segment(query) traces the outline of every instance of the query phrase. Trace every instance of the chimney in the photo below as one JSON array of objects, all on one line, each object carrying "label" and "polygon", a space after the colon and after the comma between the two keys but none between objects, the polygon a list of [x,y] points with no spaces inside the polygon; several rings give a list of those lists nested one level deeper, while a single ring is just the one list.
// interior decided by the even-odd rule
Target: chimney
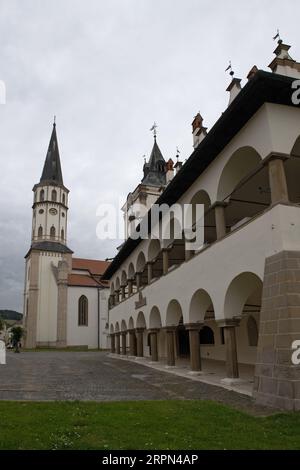
[{"label": "chimney", "polygon": [[173,179],[174,175],[174,163],[172,159],[170,158],[166,164],[166,182],[167,184]]},{"label": "chimney", "polygon": [[256,65],[254,65],[249,72],[247,76],[248,81],[252,79],[256,73],[257,73],[258,69]]},{"label": "chimney", "polygon": [[203,123],[203,119],[199,112],[194,118],[192,125],[193,141],[193,145],[194,149],[196,149],[200,143],[205,137],[207,134],[207,128],[202,125]]},{"label": "chimney", "polygon": [[228,106],[230,105],[239,93],[241,90],[241,79],[237,78],[232,78],[232,80],[228,87],[227,86],[226,92],[227,90],[230,94]]},{"label": "chimney", "polygon": [[282,40],[279,38],[277,47],[273,53],[277,56],[273,60],[269,65],[269,69],[270,68],[274,74],[275,73],[300,79],[300,63],[292,59],[288,52],[291,46],[284,44]]}]

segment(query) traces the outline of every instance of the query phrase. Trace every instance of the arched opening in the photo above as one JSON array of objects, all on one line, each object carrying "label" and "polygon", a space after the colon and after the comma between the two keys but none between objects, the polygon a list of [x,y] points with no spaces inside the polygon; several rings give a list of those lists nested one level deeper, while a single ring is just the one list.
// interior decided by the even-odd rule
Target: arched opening
[{"label": "arched opening", "polygon": [[224,305],[224,310],[225,318],[240,318],[239,326],[235,328],[237,345],[238,361],[241,364],[248,364],[254,366],[256,359],[256,348],[259,332],[258,328],[260,316],[263,282],[256,274],[249,272],[243,272],[235,277],[230,284],[226,293]]},{"label": "arched opening", "polygon": [[139,312],[138,316],[137,317],[136,327],[139,328],[146,328],[146,322],[145,317],[143,313],[144,312]]},{"label": "arched opening", "polygon": [[185,259],[185,243],[182,224],[177,218],[171,217],[169,223],[166,223],[163,232],[163,247],[168,250],[168,269],[180,265]]},{"label": "arched opening", "polygon": [[258,343],[258,327],[256,319],[251,315],[248,317],[247,324],[248,342],[250,347],[251,346],[256,347]]},{"label": "arched opening", "polygon": [[148,261],[153,263],[152,264],[152,277],[153,279],[161,277],[163,273],[163,262],[161,248],[160,240],[156,239],[151,239],[148,248]]},{"label": "arched opening", "polygon": [[289,201],[296,204],[300,204],[300,198],[299,183],[298,183],[300,175],[300,135],[296,140],[292,148],[290,156],[288,159],[283,161],[286,176],[288,191]]},{"label": "arched opening", "polygon": [[200,190],[193,196],[190,202],[190,209],[188,213],[189,217],[189,222],[193,231],[197,233],[197,238],[194,239],[195,243],[196,249],[198,249],[211,243],[216,240],[216,231],[215,214],[213,209],[211,209],[211,202],[208,194],[204,190]]},{"label": "arched opening", "polygon": [[189,336],[188,332],[185,328],[183,320],[183,315],[181,307],[177,300],[174,299],[169,302],[167,309],[166,320],[166,325],[176,327],[175,334],[175,348],[177,357],[185,357],[189,355]]},{"label": "arched opening", "polygon": [[121,274],[121,293],[122,299],[125,299],[128,295],[128,290],[127,275],[125,271],[123,270]]},{"label": "arched opening", "polygon": [[261,164],[261,157],[255,149],[251,147],[242,147],[235,152],[225,166],[219,180],[217,200],[225,203],[225,209],[226,231],[229,232],[234,230],[241,226],[268,208],[271,202],[271,196],[268,171],[268,167]]},{"label": "arched opening", "polygon": [[63,192],[62,199],[62,203],[64,206],[66,202],[66,198],[64,193]]},{"label": "arched opening", "polygon": [[43,230],[42,226],[39,226],[38,231],[38,238],[40,238],[40,240],[43,236]]},{"label": "arched opening", "polygon": [[214,334],[213,329],[208,326],[203,326],[200,331],[200,344],[203,345],[215,345]]},{"label": "arched opening", "polygon": [[40,199],[39,197],[40,202],[43,202],[45,198],[45,191],[42,189],[40,192]]},{"label": "arched opening", "polygon": [[137,281],[137,277],[136,278],[137,285],[139,284],[139,288],[144,287],[142,286],[147,285],[148,277],[147,275],[146,260],[144,253],[141,251],[138,256],[136,264],[136,276],[138,276],[139,276],[139,283]]},{"label": "arched opening", "polygon": [[134,329],[134,321],[132,315],[129,319],[128,325],[128,329],[130,330]]},{"label": "arched opening", "polygon": [[64,242],[65,237],[64,233],[64,229],[61,229],[61,238]]},{"label": "arched opening", "polygon": [[79,298],[78,305],[78,326],[88,326],[88,300],[86,296],[84,295],[83,295]]},{"label": "arched opening", "polygon": [[124,318],[121,322],[121,331],[126,331],[127,330],[127,326],[125,321]]},{"label": "arched opening", "polygon": [[129,265],[127,274],[127,278],[130,282],[132,286],[132,292],[133,294],[137,291],[135,275],[135,271],[133,263],[131,262]]},{"label": "arched opening", "polygon": [[56,190],[52,190],[51,196],[51,200],[52,202],[56,202],[57,200],[57,192]]},{"label": "arched opening", "polygon": [[114,327],[112,323],[110,326],[110,334],[113,334],[114,332]]},{"label": "arched opening", "polygon": [[56,235],[56,230],[54,226],[53,225],[50,229],[50,237],[51,239],[55,239]]},{"label": "arched opening", "polygon": [[149,318],[149,328],[152,329],[159,329],[163,326],[162,325],[161,317],[159,309],[155,306],[153,307],[152,307]]}]

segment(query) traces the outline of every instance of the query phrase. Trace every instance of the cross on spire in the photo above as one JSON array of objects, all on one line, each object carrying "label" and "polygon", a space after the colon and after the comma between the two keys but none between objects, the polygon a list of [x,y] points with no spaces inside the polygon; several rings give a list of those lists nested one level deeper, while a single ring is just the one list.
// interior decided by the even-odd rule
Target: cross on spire
[{"label": "cross on spire", "polygon": [[153,135],[155,140],[156,140],[157,130],[158,127],[155,121],[153,125],[150,129],[150,131],[153,131]]}]

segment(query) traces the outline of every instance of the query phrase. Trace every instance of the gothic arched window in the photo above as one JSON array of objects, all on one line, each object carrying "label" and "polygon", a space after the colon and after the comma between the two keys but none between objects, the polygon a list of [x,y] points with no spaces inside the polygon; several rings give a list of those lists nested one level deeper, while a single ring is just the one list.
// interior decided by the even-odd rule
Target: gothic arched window
[{"label": "gothic arched window", "polygon": [[56,231],[54,226],[52,226],[50,230],[50,238],[55,238],[56,234]]},{"label": "gothic arched window", "polygon": [[38,238],[42,238],[43,234],[43,230],[42,226],[39,226],[38,231]]},{"label": "gothic arched window", "polygon": [[208,326],[204,326],[200,331],[200,344],[214,344],[214,335],[213,330],[209,327]]},{"label": "gothic arched window", "polygon": [[64,231],[62,228],[61,233],[61,237],[63,241],[64,239]]},{"label": "gothic arched window", "polygon": [[43,189],[40,191],[40,202],[43,202],[44,201],[45,193]]},{"label": "gothic arched window", "polygon": [[66,199],[65,198],[65,194],[63,194],[62,198],[62,202],[65,206]]},{"label": "gothic arched window", "polygon": [[254,317],[253,316],[249,316],[247,323],[247,329],[249,346],[257,346],[258,342],[258,328],[257,323]]},{"label": "gothic arched window", "polygon": [[88,326],[88,300],[86,296],[82,295],[79,299],[78,304],[78,326]]},{"label": "gothic arched window", "polygon": [[57,192],[56,190],[52,190],[51,198],[52,202],[56,202],[57,200]]}]

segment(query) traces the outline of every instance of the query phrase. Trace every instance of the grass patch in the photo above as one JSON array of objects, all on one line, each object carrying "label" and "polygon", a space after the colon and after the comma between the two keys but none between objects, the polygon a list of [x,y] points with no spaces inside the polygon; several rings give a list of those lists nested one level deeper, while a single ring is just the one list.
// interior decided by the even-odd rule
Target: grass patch
[{"label": "grass patch", "polygon": [[279,414],[266,417],[254,417],[218,403],[207,401],[153,401],[97,403],[91,402],[4,402],[0,403],[0,449],[99,449],[106,450],[127,449],[142,450],[155,449],[295,449],[300,449],[300,413]]}]

